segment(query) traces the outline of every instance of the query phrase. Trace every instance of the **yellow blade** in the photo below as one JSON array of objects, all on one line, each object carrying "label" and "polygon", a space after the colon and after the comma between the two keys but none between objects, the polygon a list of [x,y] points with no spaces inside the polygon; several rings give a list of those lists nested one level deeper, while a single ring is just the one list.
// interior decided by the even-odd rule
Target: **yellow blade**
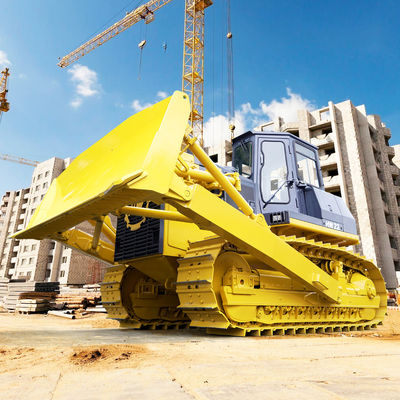
[{"label": "yellow blade", "polygon": [[133,180],[146,180],[145,191],[156,189],[159,194],[168,192],[170,184],[190,113],[190,104],[187,96],[182,92],[176,91],[172,96],[130,117],[77,157],[63,173],[53,181],[46,195],[31,219],[26,229],[16,234],[16,238],[30,238],[41,239],[54,233],[63,231],[87,219],[110,212],[128,204],[140,201],[145,194],[128,189]]}]

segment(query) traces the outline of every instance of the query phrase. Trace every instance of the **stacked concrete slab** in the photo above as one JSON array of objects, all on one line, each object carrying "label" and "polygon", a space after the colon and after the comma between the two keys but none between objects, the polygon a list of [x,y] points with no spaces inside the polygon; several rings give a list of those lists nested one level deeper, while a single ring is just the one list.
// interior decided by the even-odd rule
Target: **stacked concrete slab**
[{"label": "stacked concrete slab", "polygon": [[[59,293],[59,282],[8,282],[8,294],[5,296],[4,305],[8,310],[16,310],[20,300],[29,300],[30,295],[35,304],[43,304],[34,302],[40,300],[41,293],[43,293],[43,297],[47,297],[49,293]],[[38,309],[42,307],[38,305]]]},{"label": "stacked concrete slab", "polygon": [[2,307],[4,303],[4,299],[5,297],[8,293],[8,285],[9,279],[5,278],[0,278],[0,307]]}]

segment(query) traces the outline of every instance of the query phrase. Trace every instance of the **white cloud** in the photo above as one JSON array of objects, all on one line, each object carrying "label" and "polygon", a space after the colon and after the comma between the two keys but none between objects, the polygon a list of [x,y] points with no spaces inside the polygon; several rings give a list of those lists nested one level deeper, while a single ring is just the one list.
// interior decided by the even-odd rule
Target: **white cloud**
[{"label": "white cloud", "polygon": [[83,101],[84,100],[80,97],[78,97],[70,101],[70,103],[69,103],[71,107],[75,108],[79,108],[81,105]]},{"label": "white cloud", "polygon": [[164,99],[168,96],[167,92],[163,91],[158,91],[157,93],[157,97],[162,98],[160,99]]},{"label": "white cloud", "polygon": [[[156,102],[161,100],[155,100],[155,101],[151,103],[145,102],[147,103],[141,103],[141,101],[137,99],[136,99],[131,102],[130,107],[136,112],[142,111],[142,110],[153,105]],[[159,99],[165,99],[167,96],[168,98],[168,93],[163,91],[158,91],[156,95]]]},{"label": "white cloud", "polygon": [[144,109],[151,106],[152,105],[151,103],[147,103],[141,104],[139,100],[137,99],[135,99],[131,104],[131,108],[136,112],[142,111]]},{"label": "white cloud", "polygon": [[0,50],[0,67],[10,66],[11,64],[10,59],[9,61],[8,56],[6,52],[2,50]]},{"label": "white cloud", "polygon": [[304,98],[299,94],[293,93],[290,88],[287,88],[287,93],[288,97],[282,97],[280,101],[276,100],[272,100],[269,104],[263,102],[259,103],[262,110],[262,113],[266,115],[272,120],[278,117],[282,117],[286,122],[297,121],[297,111],[301,109],[315,110],[316,106],[309,100]]},{"label": "white cloud", "polygon": [[98,76],[96,71],[92,70],[86,66],[78,64],[75,64],[68,72],[71,76],[71,80],[75,86],[75,90],[77,97],[69,103],[70,105],[75,108],[79,107],[83,103],[83,98],[90,97],[98,94],[101,87],[98,81]]},{"label": "white cloud", "polygon": [[[297,120],[297,110],[303,109],[314,110],[316,107],[313,102],[303,97],[299,94],[293,93],[290,88],[287,88],[287,97],[283,97],[279,100],[274,99],[268,103],[261,101],[257,107],[253,107],[250,103],[243,103],[235,113],[235,135],[239,135],[250,129],[279,117],[283,118],[285,122],[292,122]],[[204,142],[205,146],[216,145],[224,140],[230,140],[229,122],[226,115],[214,115],[204,123]]]}]

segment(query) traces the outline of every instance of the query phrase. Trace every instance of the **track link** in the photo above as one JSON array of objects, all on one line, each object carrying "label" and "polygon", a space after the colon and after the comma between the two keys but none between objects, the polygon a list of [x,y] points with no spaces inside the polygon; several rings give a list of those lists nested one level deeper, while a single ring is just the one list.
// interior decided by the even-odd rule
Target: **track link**
[{"label": "track link", "polygon": [[101,285],[102,303],[106,310],[108,318],[114,319],[119,321],[121,327],[126,328],[156,330],[183,329],[189,327],[189,321],[184,319],[178,319],[175,321],[159,318],[160,319],[145,319],[141,318],[136,314],[134,309],[127,300],[127,296],[124,292],[123,285],[128,270],[133,268],[126,265],[120,265],[108,268]]},{"label": "track link", "polygon": [[292,236],[279,236],[305,256],[315,262],[319,260],[334,261],[340,262],[348,268],[361,273],[373,281],[379,299],[379,305],[375,317],[369,320],[365,320],[362,307],[342,306],[338,307],[322,305],[296,306],[263,306],[261,303],[256,312],[264,313],[263,317],[272,319],[270,323],[248,322],[241,322],[229,320],[213,284],[214,274],[214,264],[219,254],[225,250],[227,242],[219,238],[205,240],[192,244],[185,257],[179,260],[178,277],[176,287],[180,302],[180,307],[191,318],[191,326],[208,328],[209,333],[240,336],[253,335],[313,334],[317,333],[365,330],[373,328],[382,323],[386,310],[386,291],[384,282],[379,270],[373,262],[340,246]]}]

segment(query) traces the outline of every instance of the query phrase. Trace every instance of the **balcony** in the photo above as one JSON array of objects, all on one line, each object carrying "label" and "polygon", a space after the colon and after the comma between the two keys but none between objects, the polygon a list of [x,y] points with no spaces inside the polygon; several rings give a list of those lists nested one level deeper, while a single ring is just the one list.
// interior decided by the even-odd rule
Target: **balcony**
[{"label": "balcony", "polygon": [[55,249],[51,249],[48,254],[51,256],[54,256],[55,252]]},{"label": "balcony", "polygon": [[389,159],[391,157],[393,157],[395,156],[395,151],[393,147],[387,146],[386,149]]},{"label": "balcony", "polygon": [[16,264],[17,260],[17,257],[12,257],[11,259],[11,263]]},{"label": "balcony", "polygon": [[391,133],[390,129],[386,128],[381,129],[383,130],[383,133],[386,138],[390,139],[391,137]]},{"label": "balcony", "polygon": [[29,197],[30,193],[28,192],[24,194],[23,199],[29,199]]},{"label": "balcony", "polygon": [[311,131],[326,128],[331,128],[331,121],[329,120],[322,120],[324,121],[320,121],[316,122],[316,124],[308,126]]},{"label": "balcony", "polygon": [[10,276],[14,275],[15,272],[15,268],[10,268],[8,271],[8,275]]},{"label": "balcony", "polygon": [[336,153],[332,153],[332,154],[320,156],[320,162],[321,168],[328,168],[337,167],[337,155]]},{"label": "balcony", "polygon": [[338,175],[334,175],[336,176],[331,176],[325,177],[323,178],[324,184],[326,190],[331,189],[329,190],[341,188],[340,187],[340,179]]},{"label": "balcony", "polygon": [[333,132],[326,134],[320,134],[315,136],[310,139],[311,143],[319,148],[332,147],[334,143],[333,140]]},{"label": "balcony", "polygon": [[28,207],[28,203],[24,203],[21,208],[24,209],[26,209]]},{"label": "balcony", "polygon": [[20,224],[17,226],[17,230],[19,231],[24,229],[24,224],[22,224],[24,223]]},{"label": "balcony", "polygon": [[395,165],[390,165],[390,169],[392,176],[398,176],[400,172],[399,168]]},{"label": "balcony", "polygon": [[13,252],[18,252],[20,247],[21,246],[17,245],[13,247]]}]

